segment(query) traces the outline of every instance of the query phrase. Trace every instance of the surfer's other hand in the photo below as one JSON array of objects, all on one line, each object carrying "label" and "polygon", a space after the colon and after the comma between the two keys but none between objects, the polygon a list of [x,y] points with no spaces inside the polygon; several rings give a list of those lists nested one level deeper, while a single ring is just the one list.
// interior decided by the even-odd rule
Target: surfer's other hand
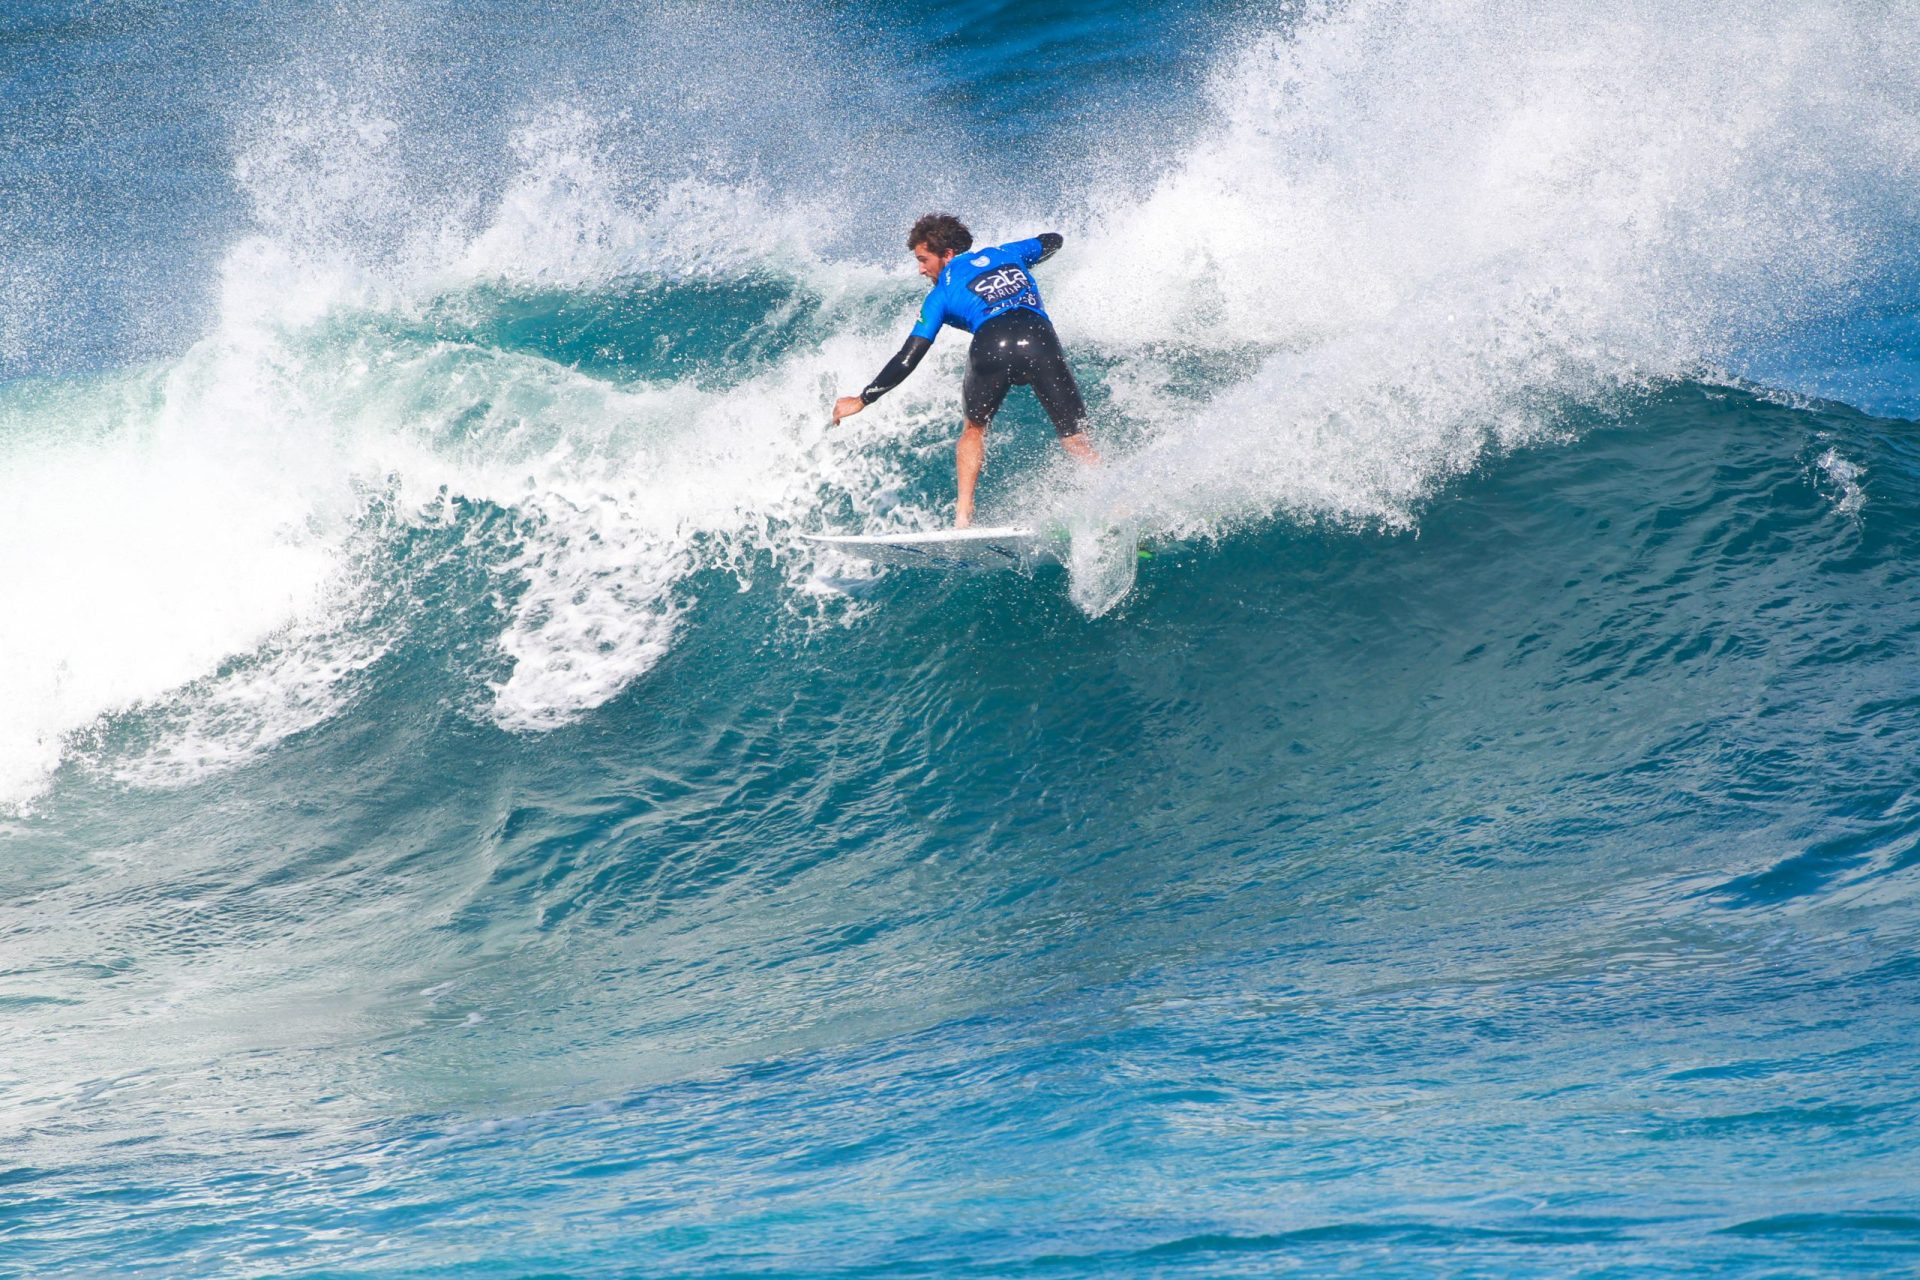
[{"label": "surfer's other hand", "polygon": [[833,410],[833,422],[837,424],[844,418],[859,413],[865,406],[865,402],[858,396],[843,396],[836,401]]}]

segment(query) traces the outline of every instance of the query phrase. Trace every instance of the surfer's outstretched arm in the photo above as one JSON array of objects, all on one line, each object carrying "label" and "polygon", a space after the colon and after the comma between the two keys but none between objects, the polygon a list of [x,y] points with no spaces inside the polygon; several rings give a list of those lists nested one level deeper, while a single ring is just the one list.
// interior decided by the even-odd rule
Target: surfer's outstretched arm
[{"label": "surfer's outstretched arm", "polygon": [[1054,255],[1064,244],[1064,236],[1055,232],[1044,232],[1032,239],[1011,243],[1005,246],[1006,250],[1015,254],[1028,266],[1038,265]]},{"label": "surfer's outstretched arm", "polygon": [[915,370],[933,344],[931,340],[916,333],[909,336],[904,345],[858,396],[842,397],[836,401],[833,418],[836,423],[845,417],[858,412],[901,382]]},{"label": "surfer's outstretched arm", "polygon": [[896,386],[912,373],[932,346],[932,340],[916,333],[909,336],[901,348],[857,397],[863,406],[871,403]]}]

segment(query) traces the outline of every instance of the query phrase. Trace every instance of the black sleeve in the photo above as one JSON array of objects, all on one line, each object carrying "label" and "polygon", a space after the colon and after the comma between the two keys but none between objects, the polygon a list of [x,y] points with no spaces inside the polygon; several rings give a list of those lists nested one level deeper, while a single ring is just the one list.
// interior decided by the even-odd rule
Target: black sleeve
[{"label": "black sleeve", "polygon": [[910,335],[900,350],[883,368],[860,394],[862,402],[869,405],[904,380],[915,369],[932,345],[930,340],[917,335]]},{"label": "black sleeve", "polygon": [[1044,249],[1034,265],[1045,261],[1061,248],[1064,243],[1064,237],[1058,233],[1052,232],[1044,232],[1036,237]]}]

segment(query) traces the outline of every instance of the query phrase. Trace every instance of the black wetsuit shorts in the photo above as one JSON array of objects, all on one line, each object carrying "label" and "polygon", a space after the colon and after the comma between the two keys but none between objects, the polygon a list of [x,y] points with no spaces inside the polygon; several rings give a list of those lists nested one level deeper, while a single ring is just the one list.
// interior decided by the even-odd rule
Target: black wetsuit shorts
[{"label": "black wetsuit shorts", "polygon": [[1051,322],[1044,316],[1021,307],[983,322],[973,337],[962,391],[966,421],[984,426],[990,423],[1012,385],[1031,386],[1061,438],[1079,434],[1085,429],[1086,409]]}]

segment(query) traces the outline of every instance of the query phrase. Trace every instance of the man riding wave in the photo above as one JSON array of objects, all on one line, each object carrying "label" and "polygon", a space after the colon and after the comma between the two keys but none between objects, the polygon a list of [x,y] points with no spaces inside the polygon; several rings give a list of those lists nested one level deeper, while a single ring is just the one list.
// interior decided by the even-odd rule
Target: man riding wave
[{"label": "man riding wave", "polygon": [[964,427],[956,448],[957,483],[956,528],[971,525],[976,484],[983,461],[985,432],[1012,385],[1032,386],[1068,454],[1084,464],[1099,461],[1085,430],[1085,405],[1029,270],[1062,247],[1063,237],[1050,231],[1032,239],[974,251],[970,230],[953,215],[936,213],[918,219],[907,240],[921,273],[935,283],[905,344],[859,395],[838,398],[833,409],[834,423],[858,412],[905,379],[919,364],[943,326],[950,325],[973,334],[963,388]]}]

